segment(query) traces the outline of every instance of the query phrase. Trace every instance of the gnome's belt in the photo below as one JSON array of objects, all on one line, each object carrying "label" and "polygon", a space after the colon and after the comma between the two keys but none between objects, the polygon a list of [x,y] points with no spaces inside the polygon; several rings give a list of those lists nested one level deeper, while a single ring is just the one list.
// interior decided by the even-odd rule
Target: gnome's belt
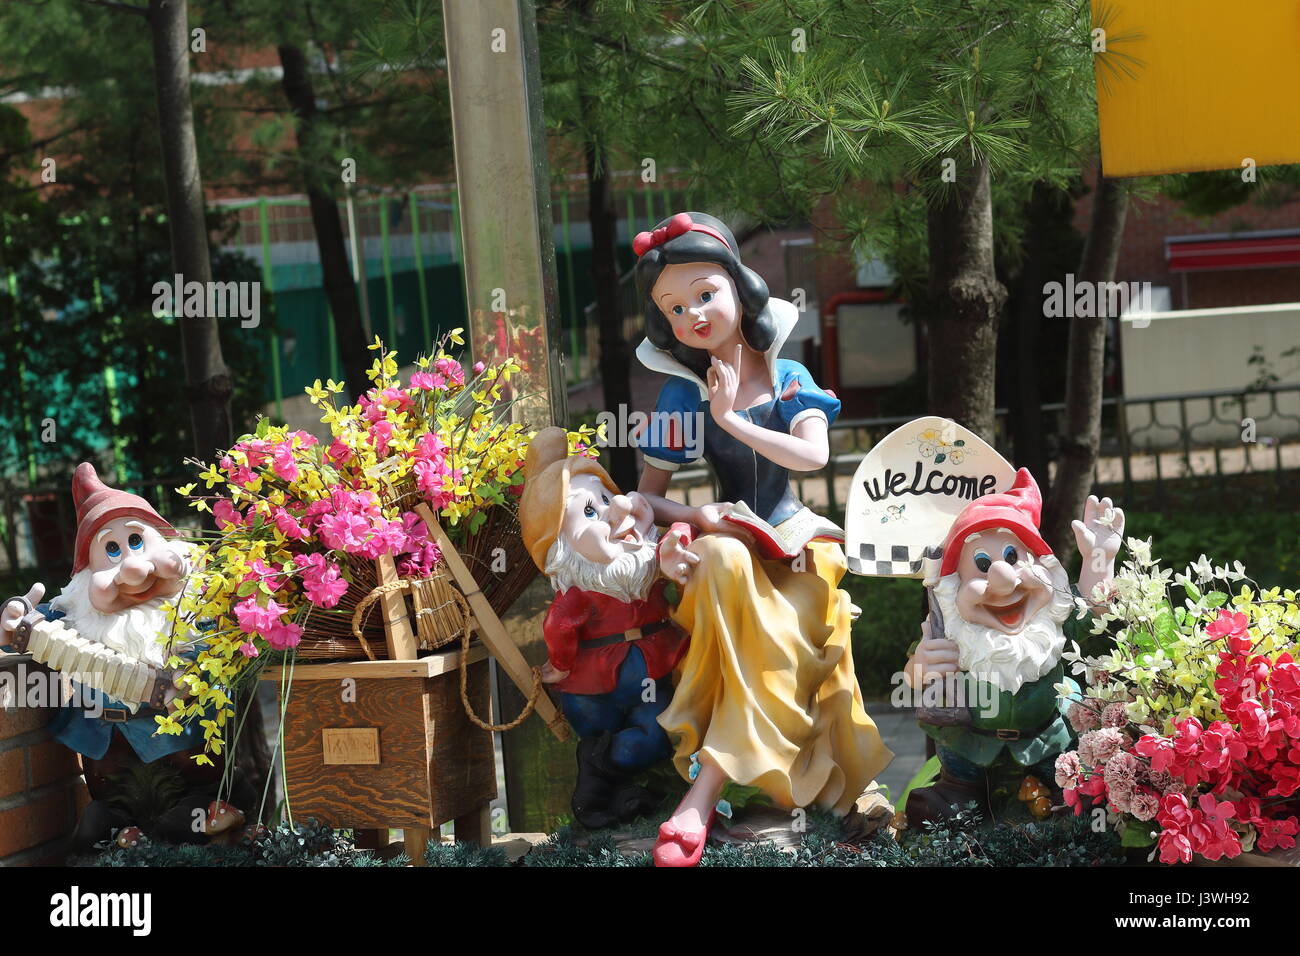
[{"label": "gnome's belt", "polygon": [[579,645],[579,651],[590,650],[622,643],[636,641],[673,626],[671,620],[665,619],[654,623],[597,638],[589,641],[582,641]]},{"label": "gnome's belt", "polygon": [[1045,731],[1055,722],[1056,718],[1052,717],[1038,728],[1033,730],[1023,730],[1003,728],[992,729],[980,728],[969,726],[964,728],[978,735],[996,738],[1000,740],[1012,742],[1033,739]]}]

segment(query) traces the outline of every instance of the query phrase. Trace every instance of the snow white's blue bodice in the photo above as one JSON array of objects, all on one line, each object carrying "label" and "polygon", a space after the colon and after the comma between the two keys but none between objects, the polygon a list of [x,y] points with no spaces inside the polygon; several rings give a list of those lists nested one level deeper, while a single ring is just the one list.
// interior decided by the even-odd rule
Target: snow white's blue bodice
[{"label": "snow white's blue bodice", "polygon": [[[720,427],[714,420],[697,378],[674,374],[662,387],[654,416],[641,446],[647,463],[671,471],[703,457],[711,464],[718,481],[721,501],[742,502],[771,525],[780,524],[804,507],[792,490],[787,469],[768,460]],[[736,413],[764,428],[788,434],[804,417],[819,416],[832,424],[839,411],[841,402],[820,388],[801,364],[781,358],[774,363],[774,398]]]}]

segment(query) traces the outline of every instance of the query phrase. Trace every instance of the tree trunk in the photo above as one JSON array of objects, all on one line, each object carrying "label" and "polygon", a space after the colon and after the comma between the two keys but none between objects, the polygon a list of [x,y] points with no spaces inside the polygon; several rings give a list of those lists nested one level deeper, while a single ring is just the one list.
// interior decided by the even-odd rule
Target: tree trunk
[{"label": "tree trunk", "polygon": [[997,321],[1008,292],[996,277],[994,265],[991,190],[988,166],[980,163],[959,170],[957,183],[947,193],[931,201],[928,213],[929,277],[927,296],[927,375],[930,412],[961,423],[992,443],[995,431],[995,388]]},{"label": "tree trunk", "polygon": [[[173,269],[186,282],[208,282],[212,279],[201,177],[196,144],[190,89],[188,14],[186,0],[150,0],[147,16],[150,28]],[[232,382],[222,354],[216,317],[179,319],[195,448],[199,458],[212,459],[215,450],[229,448],[234,439],[230,407]],[[256,792],[270,772],[270,759],[259,708],[252,702],[236,759],[241,773]]]},{"label": "tree trunk", "polygon": [[1044,259],[1050,218],[1058,213],[1052,187],[1042,181],[1034,184],[1026,212],[1027,226],[1023,244],[1027,253],[1021,277],[1021,292],[1015,313],[1014,369],[1009,377],[1011,404],[1010,422],[1017,465],[1027,468],[1037,479],[1045,494],[1047,489],[1048,465],[1043,425],[1039,361],[1039,332],[1043,317],[1041,289],[1044,283]]},{"label": "tree trunk", "polygon": [[[591,270],[596,293],[600,355],[599,364],[605,408],[617,414],[620,406],[631,410],[630,353],[623,332],[616,241],[617,216],[612,199],[608,161],[589,140],[585,145],[588,186],[588,215],[592,233],[592,259]],[[636,453],[626,442],[627,436],[609,436],[615,440],[606,450],[609,457],[609,471],[616,484],[625,491],[637,487]]]},{"label": "tree trunk", "polygon": [[[151,33],[155,84],[173,268],[187,282],[211,282],[211,269],[203,192],[195,137],[190,89],[189,36],[186,0],[150,0],[147,17]],[[177,318],[180,331],[195,451],[201,459],[212,459],[216,450],[230,447],[234,437],[230,405],[233,384],[222,354],[216,317]]]},{"label": "tree trunk", "polygon": [[[1065,427],[1061,445],[1061,458],[1047,503],[1042,527],[1043,537],[1058,555],[1068,554],[1073,538],[1070,521],[1079,516],[1091,488],[1100,445],[1103,380],[1107,318],[1099,314],[1105,310],[1098,306],[1092,316],[1075,316],[1070,323],[1065,398]],[[1090,226],[1075,283],[1113,282],[1122,241],[1128,202],[1128,190],[1117,181],[1099,175],[1094,194]],[[1100,293],[1093,297],[1099,303]]]},{"label": "tree trunk", "polygon": [[282,70],[282,84],[286,98],[297,119],[296,142],[311,213],[326,294],[330,306],[339,355],[343,365],[348,388],[354,401],[372,385],[365,372],[369,366],[366,336],[357,297],[357,291],[347,256],[346,238],[338,204],[332,192],[323,186],[315,166],[319,155],[315,147],[319,131],[316,125],[317,106],[312,83],[303,51],[295,45],[281,44],[278,49]]}]

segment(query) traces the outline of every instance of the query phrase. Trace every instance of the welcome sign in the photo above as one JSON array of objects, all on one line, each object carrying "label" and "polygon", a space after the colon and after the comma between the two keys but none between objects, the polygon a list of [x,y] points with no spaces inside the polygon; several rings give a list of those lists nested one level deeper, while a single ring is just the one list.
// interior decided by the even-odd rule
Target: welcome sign
[{"label": "welcome sign", "polygon": [[1014,483],[1015,469],[979,436],[949,419],[933,416],[916,419],[890,433],[867,454],[854,474],[846,511],[846,551],[849,570],[863,576],[926,577],[929,563],[941,559],[941,546],[957,515],[976,498],[1007,490]]}]

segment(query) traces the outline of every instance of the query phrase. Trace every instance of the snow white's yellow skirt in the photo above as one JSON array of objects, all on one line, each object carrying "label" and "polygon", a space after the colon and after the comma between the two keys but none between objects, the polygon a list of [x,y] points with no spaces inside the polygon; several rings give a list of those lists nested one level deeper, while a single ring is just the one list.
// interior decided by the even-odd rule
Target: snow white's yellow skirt
[{"label": "snow white's yellow skirt", "polygon": [[701,537],[690,547],[700,557],[673,618],[690,634],[689,650],[679,665],[673,700],[658,719],[674,743],[674,766],[686,778],[693,753],[703,751],[736,783],[759,787],[783,808],[814,807],[845,814],[892,757],[863,706],[850,651],[850,600],[838,586],[847,568],[843,551],[837,543],[817,540],[809,545],[810,567],[797,573],[786,563],[761,559],[737,538],[714,534]]}]

